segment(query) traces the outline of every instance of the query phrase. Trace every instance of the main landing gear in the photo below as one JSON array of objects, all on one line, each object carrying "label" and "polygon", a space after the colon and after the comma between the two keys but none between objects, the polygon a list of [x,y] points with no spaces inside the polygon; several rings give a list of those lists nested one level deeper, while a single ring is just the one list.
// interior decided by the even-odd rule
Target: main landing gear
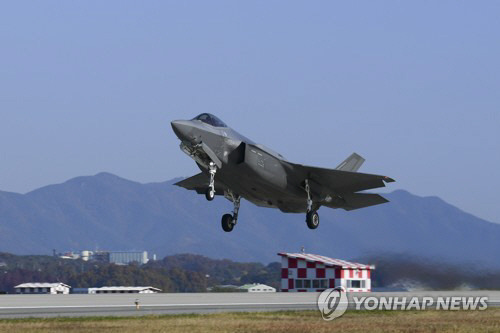
[{"label": "main landing gear", "polygon": [[236,224],[237,224],[238,214],[240,206],[240,201],[241,197],[239,196],[235,196],[232,194],[229,195],[232,197],[234,207],[233,211],[233,215],[229,214],[227,214],[223,215],[221,222],[222,228],[225,232],[231,232]]},{"label": "main landing gear", "polygon": [[209,185],[205,194],[206,198],[208,201],[212,201],[215,197],[215,175],[217,171],[217,168],[214,162],[210,162],[209,165],[209,170],[210,178]]},{"label": "main landing gear", "polygon": [[[221,224],[224,231],[228,232],[232,231],[237,222],[240,205],[240,201],[241,197],[239,195],[235,195],[230,191],[226,198],[232,200],[234,205],[233,214],[226,214],[222,216]],[[206,191],[205,195],[207,200],[210,201],[214,200],[215,196],[215,177],[217,170],[216,164],[214,162],[210,162],[208,171],[210,176],[209,185]]]},{"label": "main landing gear", "polygon": [[318,215],[317,211],[311,211],[306,214],[306,220],[307,226],[311,229],[316,229],[319,225],[319,213]]},{"label": "main landing gear", "polygon": [[319,225],[319,215],[316,210],[313,209],[313,202],[311,196],[309,183],[307,179],[305,181],[305,189],[307,193],[307,207],[306,220],[307,226],[311,229],[316,229]]}]

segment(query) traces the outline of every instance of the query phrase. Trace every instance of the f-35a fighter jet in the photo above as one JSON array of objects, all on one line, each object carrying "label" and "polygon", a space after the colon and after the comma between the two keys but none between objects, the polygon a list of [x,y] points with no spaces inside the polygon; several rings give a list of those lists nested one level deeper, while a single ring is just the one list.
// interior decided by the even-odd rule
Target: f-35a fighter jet
[{"label": "f-35a fighter jet", "polygon": [[360,173],[356,172],[365,161],[362,157],[354,153],[335,169],[329,169],[306,166],[289,162],[281,155],[262,145],[255,143],[229,127],[214,115],[204,113],[190,120],[178,120],[170,122],[174,131],[181,141],[180,148],[195,161],[202,172],[175,184],[179,186],[205,195],[207,200],[212,201],[216,195],[222,195],[234,203],[233,213],[223,215],[221,223],[224,231],[231,232],[237,223],[241,197],[259,206],[277,208],[286,213],[306,213],[307,226],[311,229],[316,229],[319,224],[318,209],[322,206],[352,210],[388,202],[385,198],[377,194],[359,192],[364,190],[382,187],[395,180],[385,176]]}]

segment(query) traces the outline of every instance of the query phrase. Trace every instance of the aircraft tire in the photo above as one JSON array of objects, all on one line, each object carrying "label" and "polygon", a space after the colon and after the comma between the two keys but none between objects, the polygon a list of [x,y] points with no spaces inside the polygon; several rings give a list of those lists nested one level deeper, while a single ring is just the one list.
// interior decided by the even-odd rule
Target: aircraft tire
[{"label": "aircraft tire", "polygon": [[209,202],[210,201],[214,200],[215,196],[215,191],[214,191],[209,188],[207,188],[207,191],[205,193],[206,198]]},{"label": "aircraft tire", "polygon": [[312,211],[307,213],[306,218],[307,226],[311,229],[316,229],[319,225],[320,220],[319,219],[319,215],[316,211]]},{"label": "aircraft tire", "polygon": [[222,216],[221,225],[222,225],[222,229],[226,232],[231,232],[233,229],[234,228],[233,217],[231,214],[226,214]]}]

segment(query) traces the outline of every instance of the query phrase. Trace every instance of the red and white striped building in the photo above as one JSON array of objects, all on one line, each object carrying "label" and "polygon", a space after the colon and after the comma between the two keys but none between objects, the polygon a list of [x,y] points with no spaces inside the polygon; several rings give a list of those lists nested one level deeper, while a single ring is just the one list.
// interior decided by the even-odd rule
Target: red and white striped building
[{"label": "red and white striped building", "polygon": [[376,268],[371,265],[367,265],[345,261],[340,259],[335,259],[319,255],[303,253],[278,253],[281,257],[282,266],[281,273],[281,292],[319,292],[329,288],[339,287],[341,286],[345,288],[347,292],[367,292],[371,291],[371,271]]}]

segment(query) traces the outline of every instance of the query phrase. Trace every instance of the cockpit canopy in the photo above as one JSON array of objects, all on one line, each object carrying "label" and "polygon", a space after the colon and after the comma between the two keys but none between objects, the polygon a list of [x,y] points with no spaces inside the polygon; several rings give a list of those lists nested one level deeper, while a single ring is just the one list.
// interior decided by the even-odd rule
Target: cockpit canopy
[{"label": "cockpit canopy", "polygon": [[199,120],[215,127],[227,127],[227,125],[225,123],[215,116],[211,114],[207,113],[203,113],[192,119],[193,120]]}]

